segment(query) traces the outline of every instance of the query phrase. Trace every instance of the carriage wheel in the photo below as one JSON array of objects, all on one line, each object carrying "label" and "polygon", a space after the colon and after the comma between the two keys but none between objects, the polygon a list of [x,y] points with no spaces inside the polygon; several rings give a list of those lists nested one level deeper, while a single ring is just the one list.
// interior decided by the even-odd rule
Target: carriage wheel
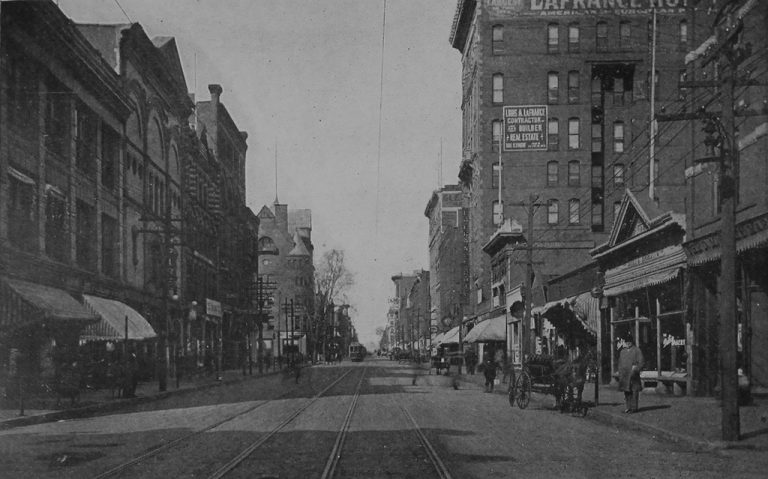
[{"label": "carriage wheel", "polygon": [[510,383],[508,389],[508,398],[510,406],[512,407],[515,405],[516,391],[516,385],[514,381],[510,381]]},{"label": "carriage wheel", "polygon": [[516,400],[517,404],[520,409],[525,409],[528,405],[530,401],[531,393],[531,380],[529,375],[527,372],[523,371],[517,379],[515,387],[516,389]]}]

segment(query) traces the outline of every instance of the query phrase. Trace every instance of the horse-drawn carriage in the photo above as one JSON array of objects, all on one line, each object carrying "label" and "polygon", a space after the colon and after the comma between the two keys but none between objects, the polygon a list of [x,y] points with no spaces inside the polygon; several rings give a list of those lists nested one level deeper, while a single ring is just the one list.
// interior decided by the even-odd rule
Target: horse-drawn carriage
[{"label": "horse-drawn carriage", "polygon": [[556,408],[563,412],[586,415],[588,409],[586,404],[581,400],[589,364],[589,357],[582,357],[575,359],[558,359],[545,355],[535,355],[523,363],[522,369],[518,371],[510,382],[508,393],[510,406],[516,405],[521,409],[525,409],[529,404],[533,392],[554,396]]}]

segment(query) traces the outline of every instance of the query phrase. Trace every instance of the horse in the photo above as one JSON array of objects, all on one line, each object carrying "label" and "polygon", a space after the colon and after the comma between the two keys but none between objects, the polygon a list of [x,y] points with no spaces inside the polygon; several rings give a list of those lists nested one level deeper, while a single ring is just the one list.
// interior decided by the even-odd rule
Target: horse
[{"label": "horse", "polygon": [[580,355],[574,359],[569,359],[556,366],[554,374],[555,378],[556,402],[557,407],[564,411],[569,410],[573,411],[581,408],[584,386],[586,382],[586,378],[591,359],[591,355],[588,353]]}]

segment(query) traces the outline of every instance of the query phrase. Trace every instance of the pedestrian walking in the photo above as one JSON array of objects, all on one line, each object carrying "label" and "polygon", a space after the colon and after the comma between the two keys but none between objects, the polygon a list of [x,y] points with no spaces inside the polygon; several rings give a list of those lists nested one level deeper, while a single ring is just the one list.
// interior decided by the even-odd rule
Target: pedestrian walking
[{"label": "pedestrian walking", "polygon": [[640,377],[640,372],[643,366],[644,358],[640,349],[635,345],[631,334],[625,338],[625,345],[620,351],[618,367],[619,387],[624,393],[626,407],[624,413],[634,413],[638,411],[639,405],[639,393],[642,388]]},{"label": "pedestrian walking", "polygon": [[491,352],[487,352],[484,354],[483,369],[485,380],[485,392],[489,393],[493,392],[494,386],[494,382],[496,377],[496,373],[497,365]]},{"label": "pedestrian walking", "polygon": [[474,350],[471,348],[465,352],[465,360],[467,368],[467,373],[471,375],[475,375],[475,369],[477,365],[477,355]]}]

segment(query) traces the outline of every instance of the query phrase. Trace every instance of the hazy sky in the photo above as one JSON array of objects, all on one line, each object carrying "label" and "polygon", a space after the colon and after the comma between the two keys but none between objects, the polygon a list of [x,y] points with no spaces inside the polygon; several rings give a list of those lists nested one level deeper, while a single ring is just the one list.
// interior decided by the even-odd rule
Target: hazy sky
[{"label": "hazy sky", "polygon": [[[126,23],[129,19],[142,25],[149,36],[175,36],[182,59],[188,88],[201,100],[209,99],[208,84],[219,83],[224,89],[222,100],[240,129],[249,132],[246,174],[247,203],[255,212],[275,199],[275,144],[277,148],[278,197],[291,208],[312,208],[315,258],[330,248],[343,249],[356,282],[349,295],[353,319],[363,342],[375,340],[375,329],[386,324],[387,300],[394,292],[391,275],[428,267],[427,220],[422,214],[433,190],[437,189],[442,139],[443,183],[455,183],[461,152],[460,80],[460,54],[449,46],[448,38],[456,4],[456,0],[386,0],[386,16],[383,93],[380,98],[381,47],[384,0],[58,0],[59,7],[76,22]],[[378,149],[380,100],[382,107],[381,154]]]}]

